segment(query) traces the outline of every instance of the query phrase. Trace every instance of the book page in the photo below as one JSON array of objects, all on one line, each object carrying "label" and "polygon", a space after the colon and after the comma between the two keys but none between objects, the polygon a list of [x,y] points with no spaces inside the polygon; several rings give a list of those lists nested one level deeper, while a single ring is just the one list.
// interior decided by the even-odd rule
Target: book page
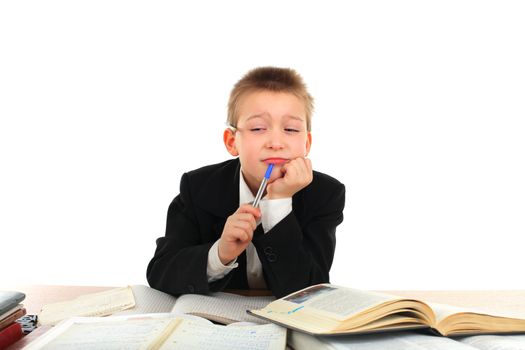
[{"label": "book page", "polygon": [[436,318],[436,322],[437,324],[447,317],[451,315],[468,311],[467,309],[454,306],[436,303],[430,303],[426,303],[431,307],[434,312]]},{"label": "book page", "polygon": [[125,349],[134,350],[150,349],[151,345],[161,342],[168,337],[180,321],[165,314],[160,317],[150,317],[146,315],[141,317],[126,319],[119,317],[112,317],[102,318],[96,317],[88,318],[82,317],[72,318],[58,325],[26,347],[25,350],[64,350],[68,349],[85,350],[96,350],[100,349],[115,350]]},{"label": "book page", "polygon": [[519,335],[484,335],[472,336],[457,338],[458,341],[464,344],[467,344],[477,349],[482,350],[525,350],[525,334],[521,334]]},{"label": "book page", "polygon": [[188,313],[211,319],[223,323],[229,323],[239,321],[251,322],[260,324],[268,322],[247,314],[246,310],[263,308],[272,301],[276,299],[271,296],[266,296],[250,297],[221,292],[208,295],[188,294],[180,296],[174,306],[172,312]]},{"label": "book page", "polygon": [[331,285],[317,285],[305,289],[291,295],[283,299],[283,300],[301,305],[307,306],[315,309],[333,314],[342,318],[347,318],[375,306],[391,300],[400,299],[398,297],[372,292],[363,291],[349,288],[338,287]]},{"label": "book page", "polygon": [[375,350],[379,349],[398,350],[476,350],[476,348],[466,344],[461,343],[449,338],[415,333],[405,332],[363,335],[357,336],[342,336],[316,337],[303,333],[297,332],[293,332],[290,336],[289,344],[297,349],[320,349],[343,350],[347,349],[354,350]]},{"label": "book page", "polygon": [[38,321],[40,325],[55,325],[62,320],[76,316],[104,316],[133,307],[135,304],[135,299],[131,287],[118,288],[96,293],[86,294],[72,300],[44,305],[38,316]]},{"label": "book page", "polygon": [[237,325],[233,324],[229,326],[216,325],[205,319],[196,316],[160,313],[125,316],[97,317],[75,317],[62,322],[28,345],[25,350],[55,349],[60,350],[70,349],[89,350],[108,349],[106,350],[177,349],[238,349],[265,350],[284,349],[286,342],[286,329],[272,324],[264,325]]},{"label": "book page", "polygon": [[492,316],[499,317],[519,319],[524,319],[525,315],[517,311],[510,310],[502,311],[497,311],[493,310],[489,307],[484,307],[480,306],[474,307],[461,307],[430,302],[426,304],[428,304],[433,310],[436,316],[436,322],[438,323],[445,318],[454,314],[469,313],[479,314]]},{"label": "book page", "polygon": [[113,313],[114,316],[149,313],[169,313],[175,305],[177,298],[171,295],[144,285],[131,285],[135,300],[135,307],[126,310]]},{"label": "book page", "polygon": [[233,349],[270,350],[281,350],[285,349],[286,341],[286,329],[273,324],[250,326],[225,326],[208,323],[199,322],[198,320],[184,319],[159,350],[196,349],[216,350]]}]

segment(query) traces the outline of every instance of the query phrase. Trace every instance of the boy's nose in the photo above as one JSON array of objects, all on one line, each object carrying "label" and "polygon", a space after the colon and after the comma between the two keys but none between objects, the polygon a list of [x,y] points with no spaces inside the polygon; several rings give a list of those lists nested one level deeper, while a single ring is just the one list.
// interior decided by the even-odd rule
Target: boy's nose
[{"label": "boy's nose", "polygon": [[281,149],[285,146],[284,145],[282,137],[283,136],[279,129],[277,130],[273,129],[269,134],[267,145],[268,148],[277,149]]}]

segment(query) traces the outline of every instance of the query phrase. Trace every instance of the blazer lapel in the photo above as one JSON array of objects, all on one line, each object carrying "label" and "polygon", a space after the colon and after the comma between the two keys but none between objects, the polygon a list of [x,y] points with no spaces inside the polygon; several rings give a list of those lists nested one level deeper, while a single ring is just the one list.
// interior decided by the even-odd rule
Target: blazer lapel
[{"label": "blazer lapel", "polygon": [[218,217],[226,218],[235,212],[239,206],[239,185],[240,163],[238,158],[230,161],[223,163],[211,174],[206,182],[202,184],[201,188],[196,195],[195,202],[198,207]]}]

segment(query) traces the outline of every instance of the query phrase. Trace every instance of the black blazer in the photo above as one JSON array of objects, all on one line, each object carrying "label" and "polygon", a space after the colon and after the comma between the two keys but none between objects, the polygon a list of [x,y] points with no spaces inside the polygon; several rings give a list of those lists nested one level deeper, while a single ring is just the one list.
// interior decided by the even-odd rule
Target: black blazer
[{"label": "black blazer", "polygon": [[[179,195],[173,200],[168,209],[166,233],[164,237],[158,238],[156,251],[147,268],[147,278],[151,287],[174,295],[190,293],[206,294],[226,289],[248,289],[245,251],[237,258],[239,266],[218,281],[208,283],[206,274],[209,249],[220,237],[227,218],[239,208],[239,187],[240,165],[238,158],[221,163],[204,167],[184,174],[181,179]],[[336,226],[342,222],[345,197],[344,185],[330,176],[314,171],[313,180],[309,185],[294,195],[292,199],[292,212],[265,234],[260,224],[257,228],[252,241],[262,264],[264,278],[268,287],[277,298],[313,284],[329,282],[329,271],[333,260],[336,240]]]}]

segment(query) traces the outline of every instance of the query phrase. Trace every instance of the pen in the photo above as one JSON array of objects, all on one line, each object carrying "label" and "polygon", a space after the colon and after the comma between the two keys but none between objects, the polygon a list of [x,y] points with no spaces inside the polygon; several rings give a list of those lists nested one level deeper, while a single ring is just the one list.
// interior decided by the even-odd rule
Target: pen
[{"label": "pen", "polygon": [[257,193],[253,202],[253,207],[257,208],[259,204],[261,198],[263,194],[270,176],[273,169],[274,164],[270,163],[265,174]]}]

